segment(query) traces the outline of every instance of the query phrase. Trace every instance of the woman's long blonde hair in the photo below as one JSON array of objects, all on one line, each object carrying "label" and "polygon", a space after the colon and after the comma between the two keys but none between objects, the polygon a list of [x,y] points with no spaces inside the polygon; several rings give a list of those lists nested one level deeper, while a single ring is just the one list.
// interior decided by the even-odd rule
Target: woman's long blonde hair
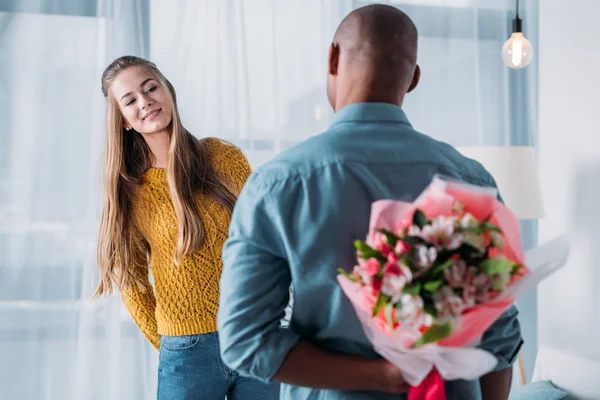
[{"label": "woman's long blonde hair", "polygon": [[102,74],[102,91],[107,100],[104,173],[104,197],[98,244],[98,260],[100,279],[95,295],[108,294],[112,292],[114,282],[119,288],[125,288],[132,284],[140,284],[143,276],[148,274],[150,247],[139,231],[134,219],[133,204],[137,189],[142,182],[142,174],[152,166],[153,154],[141,134],[133,130],[125,131],[123,118],[117,103],[110,92],[111,84],[119,73],[128,68],[141,68],[166,89],[172,104],[172,116],[170,142],[168,153],[167,176],[168,187],[178,223],[178,238],[174,258],[177,262],[196,251],[205,243],[206,235],[196,200],[200,193],[207,195],[223,206],[231,213],[237,198],[209,163],[207,142],[196,140],[183,126],[178,113],[174,88],[153,63],[135,56],[123,56],[113,61]]}]

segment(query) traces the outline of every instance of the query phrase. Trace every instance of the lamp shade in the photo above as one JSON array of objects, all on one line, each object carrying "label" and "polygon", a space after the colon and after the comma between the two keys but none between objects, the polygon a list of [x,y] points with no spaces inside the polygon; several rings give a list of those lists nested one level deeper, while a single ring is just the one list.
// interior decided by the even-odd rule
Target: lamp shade
[{"label": "lamp shade", "polygon": [[537,167],[535,152],[533,147],[519,146],[504,146],[474,147],[456,147],[462,154],[481,163],[495,179],[500,193],[507,207],[512,210],[519,219],[536,219],[545,216]]}]

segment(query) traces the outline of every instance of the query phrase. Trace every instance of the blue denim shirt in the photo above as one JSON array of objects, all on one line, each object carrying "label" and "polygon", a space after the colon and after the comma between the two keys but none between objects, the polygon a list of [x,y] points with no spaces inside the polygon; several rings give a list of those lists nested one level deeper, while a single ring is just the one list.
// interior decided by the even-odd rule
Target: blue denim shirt
[{"label": "blue denim shirt", "polygon": [[[351,269],[356,263],[353,241],[367,236],[371,203],[383,199],[414,200],[438,173],[480,186],[495,186],[494,178],[478,163],[464,157],[452,147],[415,131],[400,108],[394,105],[377,103],[360,103],[345,107],[337,113],[329,129],[280,155],[254,172],[241,192],[232,217],[228,239],[224,245],[218,323],[222,358],[227,365],[243,374],[268,381],[278,370],[287,354],[301,337],[331,352],[355,354],[370,358],[379,358],[366,338],[352,307],[336,281],[337,268]],[[481,346],[495,355],[499,360],[498,369],[511,366],[522,342],[516,309],[512,307],[485,333]],[[370,399],[403,398],[379,393],[332,391],[282,385],[282,399]],[[454,381],[446,384],[448,398],[460,400],[480,399],[478,382]],[[294,287],[294,306],[289,329],[281,328],[280,322],[289,299],[289,285]]]}]

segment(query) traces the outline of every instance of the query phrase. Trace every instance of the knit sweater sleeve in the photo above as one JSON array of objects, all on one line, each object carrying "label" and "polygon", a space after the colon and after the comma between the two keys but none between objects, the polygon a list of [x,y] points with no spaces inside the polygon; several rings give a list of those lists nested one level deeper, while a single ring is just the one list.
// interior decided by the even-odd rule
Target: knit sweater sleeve
[{"label": "knit sweater sleeve", "polygon": [[156,305],[156,301],[153,288],[149,281],[147,273],[137,277],[137,283],[133,282],[126,288],[120,291],[123,301],[136,324],[140,329],[144,335],[157,350],[160,348],[160,336],[158,333],[157,322],[155,314]]},{"label": "knit sweater sleeve", "polygon": [[208,139],[210,147],[209,154],[218,172],[232,187],[236,196],[240,193],[246,181],[252,172],[251,167],[245,155],[237,146],[223,142],[214,138]]}]

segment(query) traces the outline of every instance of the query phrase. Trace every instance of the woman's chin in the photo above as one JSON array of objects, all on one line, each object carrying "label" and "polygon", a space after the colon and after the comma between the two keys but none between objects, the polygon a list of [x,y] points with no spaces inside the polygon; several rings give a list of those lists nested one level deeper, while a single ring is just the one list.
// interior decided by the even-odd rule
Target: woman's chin
[{"label": "woman's chin", "polygon": [[151,123],[145,123],[143,127],[143,130],[139,132],[145,134],[153,134],[160,133],[165,131],[169,128],[170,124],[170,122],[164,121],[154,121]]}]

